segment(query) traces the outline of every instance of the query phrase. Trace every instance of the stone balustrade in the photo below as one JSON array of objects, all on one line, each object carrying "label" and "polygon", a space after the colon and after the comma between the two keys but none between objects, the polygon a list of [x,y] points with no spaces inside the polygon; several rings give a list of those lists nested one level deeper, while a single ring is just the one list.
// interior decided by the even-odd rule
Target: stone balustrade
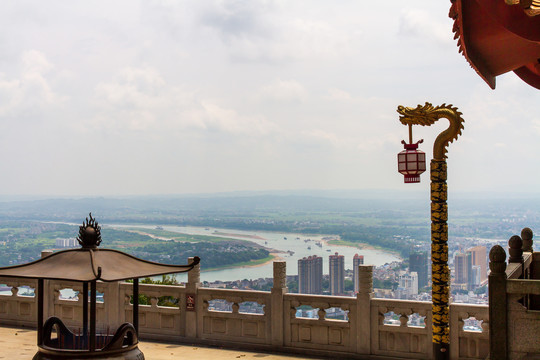
[{"label": "stone balustrade", "polygon": [[[405,300],[375,299],[371,299],[371,349],[373,354],[389,356],[397,356],[405,358],[424,359],[432,359],[432,348],[431,309],[431,302],[421,302]],[[420,319],[424,320],[412,322],[413,318]]]},{"label": "stone balustrade", "polygon": [[489,265],[491,272],[489,276],[489,322],[490,336],[489,343],[491,360],[525,359],[540,358],[540,343],[538,335],[540,331],[540,282],[540,253],[533,251],[533,234],[530,228],[523,228],[521,236],[515,235],[510,238],[508,244],[509,259],[507,264],[505,251],[500,245],[495,245],[490,251],[489,255],[490,261]]},{"label": "stone balustrade", "polygon": [[[187,283],[182,286],[139,284],[139,293],[149,300],[150,305],[141,305],[139,311],[139,330],[141,338],[172,342],[184,342],[239,347],[247,349],[272,350],[302,354],[325,355],[331,357],[351,357],[364,355],[409,359],[432,359],[431,330],[431,303],[403,300],[373,299],[372,278],[373,266],[359,265],[359,293],[354,297],[295,294],[287,292],[285,262],[274,262],[274,285],[271,292],[205,288],[201,286],[198,266],[191,272]],[[452,304],[450,308],[451,338],[451,359],[484,359],[489,339],[489,314],[487,306]],[[132,322],[132,284],[127,282],[113,283],[98,282],[97,291],[103,294],[103,301],[97,304],[97,332],[112,333],[122,322]],[[36,288],[36,281],[22,279],[0,278],[0,283],[12,287],[12,295],[0,295],[0,324],[13,326],[36,327],[36,298],[18,294],[17,288],[23,285]],[[63,289],[83,290],[79,282],[46,281],[44,317],[59,316],[75,333],[82,325],[82,297],[67,299],[60,297]],[[472,317],[483,322],[481,332],[464,329],[464,321]],[[169,301],[169,306],[158,305],[165,296]]]},{"label": "stone balustrade", "polygon": [[[451,359],[486,359],[489,353],[489,311],[488,307],[482,305],[464,304],[450,304],[450,330],[451,334],[450,353]],[[468,329],[464,328],[467,320],[472,318],[481,322],[481,331],[474,329]]]}]

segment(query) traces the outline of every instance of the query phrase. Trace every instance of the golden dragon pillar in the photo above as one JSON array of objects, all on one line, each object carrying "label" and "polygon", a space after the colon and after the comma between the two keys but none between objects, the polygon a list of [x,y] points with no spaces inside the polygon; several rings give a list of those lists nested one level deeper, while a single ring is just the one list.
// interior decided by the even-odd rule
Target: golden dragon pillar
[{"label": "golden dragon pillar", "polygon": [[433,156],[431,163],[431,236],[432,284],[432,308],[433,350],[435,359],[449,359],[449,291],[450,271],[448,265],[448,229],[447,182],[447,165],[446,160],[447,146],[461,135],[464,121],[456,107],[444,104],[436,107],[426,102],[424,106],[419,105],[415,108],[399,106],[397,110],[400,115],[400,122],[410,127],[414,125],[429,126],[441,118],[449,119],[450,126],[438,135],[434,143]]}]

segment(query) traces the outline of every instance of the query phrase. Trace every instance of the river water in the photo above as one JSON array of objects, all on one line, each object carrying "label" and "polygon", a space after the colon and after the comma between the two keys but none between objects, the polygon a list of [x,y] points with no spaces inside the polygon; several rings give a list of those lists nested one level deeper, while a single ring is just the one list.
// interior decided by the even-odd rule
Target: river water
[{"label": "river water", "polygon": [[[228,229],[175,226],[162,225],[163,230],[167,231],[193,235],[202,235],[224,237],[243,240],[248,240],[268,248],[277,250],[280,256],[287,264],[287,275],[298,275],[298,259],[312,255],[323,256],[323,273],[328,274],[329,260],[328,256],[337,252],[345,257],[345,269],[352,269],[353,261],[353,256],[357,253],[364,256],[364,263],[378,266],[387,263],[400,260],[397,255],[380,250],[372,249],[360,249],[348,246],[326,245],[323,240],[324,237],[338,238],[332,235],[309,235],[293,233],[257,231],[248,231]],[[201,254],[201,281],[228,281],[246,279],[269,278],[273,277],[273,267],[272,262],[258,266],[232,268],[228,269],[204,271],[204,254]],[[131,228],[136,227],[141,228],[154,229],[155,226],[135,225],[109,225],[114,228]],[[183,282],[187,281],[187,274],[178,274],[178,280]],[[318,242],[322,246],[316,246]]]}]

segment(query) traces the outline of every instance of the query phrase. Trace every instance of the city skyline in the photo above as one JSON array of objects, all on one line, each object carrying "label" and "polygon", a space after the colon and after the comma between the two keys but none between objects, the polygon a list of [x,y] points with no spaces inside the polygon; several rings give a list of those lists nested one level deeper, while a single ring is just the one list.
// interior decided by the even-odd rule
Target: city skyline
[{"label": "city skyline", "polygon": [[[397,189],[422,193],[430,187],[426,175],[420,184],[405,186],[397,170],[396,154],[403,148],[399,142],[407,137],[407,129],[398,122],[397,105],[415,106],[429,100],[435,105],[451,102],[463,112],[466,127],[460,140],[449,148],[449,186],[452,191],[498,191],[510,189],[538,193],[534,180],[540,175],[534,155],[539,152],[540,121],[533,110],[539,94],[512,74],[500,75],[496,93],[490,90],[457,51],[447,2],[395,1],[380,3],[348,3],[260,1],[214,1],[198,3],[180,3],[144,1],[79,3],[49,2],[45,8],[35,1],[6,3],[0,16],[2,54],[0,77],[0,163],[5,171],[0,183],[2,195],[37,195],[78,196],[209,193],[239,191],[319,189]],[[426,140],[421,148],[430,159],[432,139],[446,126],[442,121],[433,129],[415,128],[413,138]],[[493,157],[505,165],[505,172],[493,165]],[[515,176],[527,168],[527,176]]]}]

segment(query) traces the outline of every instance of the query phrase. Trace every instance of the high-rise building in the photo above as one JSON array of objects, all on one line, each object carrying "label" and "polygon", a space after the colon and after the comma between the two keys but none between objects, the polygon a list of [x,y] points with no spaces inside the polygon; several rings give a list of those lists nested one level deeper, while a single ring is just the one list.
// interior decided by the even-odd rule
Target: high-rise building
[{"label": "high-rise building", "polygon": [[481,266],[477,265],[472,265],[472,284],[474,287],[475,288],[480,286],[481,282]]},{"label": "high-rise building", "polygon": [[310,256],[298,260],[298,289],[299,293],[310,294],[322,294],[322,268],[323,258],[316,256]]},{"label": "high-rise building", "polygon": [[470,252],[466,252],[464,253],[457,253],[454,258],[455,280],[455,284],[467,285],[468,290],[472,288],[473,281],[474,281],[472,273],[472,257]]},{"label": "high-rise building", "polygon": [[330,287],[330,291],[332,295],[340,295],[344,294],[344,255],[339,255],[336,251],[335,255],[329,255],[329,269]]},{"label": "high-rise building", "polygon": [[467,249],[467,253],[471,253],[472,265],[480,266],[480,282],[484,282],[487,278],[487,251],[485,246],[478,246],[471,248]]},{"label": "high-rise building", "polygon": [[418,287],[421,288],[428,286],[428,269],[427,252],[412,252],[409,256],[409,272],[416,272],[418,277]]},{"label": "high-rise building", "polygon": [[406,298],[406,299],[410,298],[414,295],[418,295],[418,277],[416,272],[406,272],[404,271],[400,273],[398,281],[399,281],[399,285],[398,289],[401,293],[400,298]]},{"label": "high-rise building", "polygon": [[364,256],[362,255],[355,254],[353,258],[353,274],[354,294],[358,293],[359,287],[358,279],[359,275],[358,271],[358,266],[364,264]]}]

